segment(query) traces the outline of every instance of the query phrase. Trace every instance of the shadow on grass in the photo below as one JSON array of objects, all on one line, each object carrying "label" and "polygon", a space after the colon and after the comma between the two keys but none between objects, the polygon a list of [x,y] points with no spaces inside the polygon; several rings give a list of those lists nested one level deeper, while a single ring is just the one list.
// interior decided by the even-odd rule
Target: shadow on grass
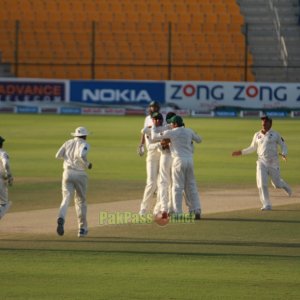
[{"label": "shadow on grass", "polygon": [[[259,242],[255,241],[251,242],[247,241],[223,241],[211,240],[213,241],[205,240],[192,241],[190,240],[174,240],[156,239],[158,240],[153,239],[131,238],[121,238],[117,241],[115,237],[108,238],[98,237],[90,237],[91,241],[92,242],[96,241],[102,243],[117,243],[140,244],[149,244],[176,245],[195,245],[218,246],[234,246],[257,247],[270,247],[293,248],[300,248],[300,243],[285,243],[263,242]],[[84,241],[89,243],[89,240]]]},{"label": "shadow on grass", "polygon": [[289,220],[271,219],[260,219],[238,218],[223,218],[215,217],[217,218],[211,217],[203,217],[202,221],[217,221],[236,222],[246,222],[265,223],[279,223],[296,224],[300,224],[300,220]]},{"label": "shadow on grass", "polygon": [[284,253],[285,254],[267,253],[236,253],[221,251],[217,252],[199,251],[190,252],[186,251],[169,251],[147,250],[149,251],[141,250],[136,250],[122,249],[118,250],[114,249],[101,249],[97,250],[93,249],[53,249],[33,248],[35,249],[27,248],[18,248],[18,249],[6,247],[0,249],[0,253],[3,251],[17,251],[18,253],[21,251],[32,252],[36,252],[63,253],[77,254],[83,253],[98,254],[100,253],[103,254],[134,255],[160,255],[187,256],[210,257],[250,257],[257,258],[255,257],[269,258],[277,258],[300,259],[300,255],[291,255]]},{"label": "shadow on grass", "polygon": [[277,209],[273,209],[273,211],[278,212],[291,212],[300,211],[300,209],[279,209],[275,208]]},{"label": "shadow on grass", "polygon": [[[48,243],[57,244],[79,245],[90,244],[124,244],[151,245],[157,245],[180,246],[216,246],[253,247],[276,248],[300,248],[300,243],[261,242],[257,241],[232,241],[210,240],[173,240],[159,239],[120,237],[104,237],[90,236],[83,239],[69,240],[64,239],[60,240],[47,240],[25,239],[1,239],[2,242],[12,242],[39,244],[44,244]],[[0,251],[5,249],[4,248],[0,248]],[[50,249],[45,249],[43,250],[47,251]],[[116,252],[123,252],[121,250]],[[151,251],[148,253],[152,253]],[[56,250],[60,251],[59,249]]]}]

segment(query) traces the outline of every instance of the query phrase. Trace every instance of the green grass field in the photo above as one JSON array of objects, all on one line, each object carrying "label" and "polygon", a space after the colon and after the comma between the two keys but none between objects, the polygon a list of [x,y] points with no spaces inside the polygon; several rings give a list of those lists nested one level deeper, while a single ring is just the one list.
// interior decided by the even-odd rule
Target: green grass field
[{"label": "green grass field", "polygon": [[[174,224],[162,227],[155,224],[137,225],[104,226],[93,229],[93,233],[85,239],[74,238],[75,229],[62,238],[55,235],[11,234],[0,233],[0,251],[1,299],[156,299],[300,299],[300,203],[278,207],[273,212],[263,212],[252,210],[213,214],[194,224]],[[60,146],[78,126],[84,125],[93,133],[88,140],[91,145],[90,159],[95,167],[91,170],[88,198],[90,203],[137,199],[141,197],[145,182],[145,159],[137,156],[136,151],[140,136],[139,132],[143,123],[143,117],[49,116],[27,115],[0,115],[0,135],[6,137],[5,148],[10,155],[15,184],[10,191],[10,197],[13,202],[12,212],[54,207],[58,208],[61,199],[60,182],[63,162],[55,160],[54,155]],[[194,129],[203,137],[203,143],[197,146],[195,152],[195,172],[200,189],[254,187],[255,183],[255,155],[236,158],[231,158],[231,152],[249,145],[253,135],[260,127],[260,121],[252,119],[196,119],[186,118],[185,125]],[[282,165],[282,176],[294,187],[299,186],[299,148],[298,137],[300,126],[299,120],[274,120],[274,129],[281,133],[287,142],[289,149],[288,163]]]},{"label": "green grass field", "polygon": [[[11,157],[11,163],[16,182],[15,187],[11,190],[11,194],[14,199],[13,211],[26,210],[28,205],[32,209],[51,207],[56,207],[60,201],[60,185],[62,170],[62,162],[54,158],[56,152],[65,140],[71,138],[70,134],[77,127],[82,125],[87,127],[93,134],[87,139],[91,145],[91,150],[89,158],[93,163],[93,169],[90,173],[89,198],[89,203],[135,199],[139,199],[142,195],[146,177],[145,168],[145,159],[137,156],[136,151],[140,138],[140,130],[143,124],[144,117],[68,116],[12,115],[1,115],[0,122],[0,134],[6,138],[5,147]],[[248,119],[198,119],[186,118],[185,125],[194,129],[203,138],[203,142],[195,147],[195,173],[200,189],[227,187],[233,188],[252,187],[255,183],[255,154],[237,158],[231,158],[231,151],[246,147],[251,143],[254,132],[260,129],[260,120]],[[292,185],[299,184],[298,177],[298,172],[300,168],[298,135],[300,128],[300,120],[274,120],[274,129],[280,132],[286,140],[289,148],[289,154],[288,163],[282,165],[282,176]]]}]

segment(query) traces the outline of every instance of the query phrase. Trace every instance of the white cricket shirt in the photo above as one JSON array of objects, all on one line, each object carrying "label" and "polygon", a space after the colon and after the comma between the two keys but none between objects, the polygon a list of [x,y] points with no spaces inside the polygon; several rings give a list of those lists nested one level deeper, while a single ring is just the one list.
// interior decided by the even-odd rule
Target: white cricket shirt
[{"label": "white cricket shirt", "polygon": [[63,168],[66,169],[71,169],[81,171],[85,170],[88,167],[89,163],[87,160],[87,155],[89,151],[90,147],[88,143],[85,140],[78,137],[73,138],[75,139],[71,139],[65,142],[56,154],[56,158],[65,160],[64,161]]},{"label": "white cricket shirt", "polygon": [[2,149],[0,149],[0,176],[2,177],[6,176],[11,175],[10,168],[9,157],[7,153],[7,152]]},{"label": "white cricket shirt", "polygon": [[265,135],[260,131],[255,133],[253,137],[251,145],[249,147],[242,150],[242,154],[245,155],[257,151],[258,160],[266,164],[271,165],[279,165],[278,154],[278,145],[281,149],[281,154],[285,156],[287,155],[287,147],[285,142],[281,135],[274,130],[270,129]]},{"label": "white cricket shirt", "polygon": [[155,138],[164,139],[169,138],[171,142],[170,149],[172,157],[192,157],[193,155],[193,142],[200,143],[203,139],[191,129],[189,128],[182,127],[172,128],[174,129],[164,131],[160,133],[158,132],[156,127],[153,127],[152,132],[152,137]]}]

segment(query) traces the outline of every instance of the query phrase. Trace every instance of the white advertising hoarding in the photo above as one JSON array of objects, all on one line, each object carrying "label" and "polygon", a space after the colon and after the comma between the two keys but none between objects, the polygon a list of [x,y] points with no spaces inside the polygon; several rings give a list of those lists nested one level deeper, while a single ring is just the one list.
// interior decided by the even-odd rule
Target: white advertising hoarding
[{"label": "white advertising hoarding", "polygon": [[271,83],[241,82],[203,82],[191,81],[187,82],[173,81],[166,81],[166,104],[176,104],[179,108],[201,111],[210,111],[220,106],[246,108],[251,109],[274,109],[281,108],[300,109],[300,83]]}]

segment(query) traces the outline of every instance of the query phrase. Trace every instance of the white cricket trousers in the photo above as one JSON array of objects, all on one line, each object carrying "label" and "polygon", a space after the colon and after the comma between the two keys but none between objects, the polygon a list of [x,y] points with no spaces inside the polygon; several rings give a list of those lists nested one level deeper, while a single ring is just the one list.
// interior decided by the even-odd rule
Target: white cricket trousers
[{"label": "white cricket trousers", "polygon": [[280,170],[279,166],[268,166],[263,163],[259,161],[257,161],[257,165],[256,176],[257,186],[259,193],[260,200],[263,206],[264,207],[268,206],[272,206],[269,195],[268,184],[268,180],[270,176],[272,184],[275,188],[289,188],[288,184],[281,178],[280,174]]},{"label": "white cricket trousers", "polygon": [[[162,153],[160,158],[159,177],[159,188],[158,186],[159,193],[159,197],[154,209],[154,214],[158,213],[159,211],[164,212],[162,211],[166,211],[169,213],[174,213],[174,207],[172,197],[172,163],[173,159],[170,153]],[[185,200],[187,207],[189,208],[189,212],[196,212],[198,206],[194,209],[188,198],[186,193],[184,193],[183,196]]]},{"label": "white cricket trousers", "polygon": [[173,200],[174,210],[176,214],[182,214],[183,212],[182,205],[183,195],[184,191],[188,199],[193,210],[196,211],[200,211],[201,209],[200,199],[194,174],[194,165],[192,157],[174,157],[172,165],[172,196]]},{"label": "white cricket trousers", "polygon": [[172,210],[171,193],[171,178],[172,160],[172,156],[168,153],[161,153],[159,165],[158,191],[157,203],[156,204],[153,213],[154,215],[160,212],[168,212]]},{"label": "white cricket trousers", "polygon": [[146,168],[147,178],[146,185],[144,190],[143,199],[141,203],[140,210],[140,212],[144,212],[147,211],[150,204],[152,200],[154,194],[157,189],[157,185],[159,173],[160,157],[160,153],[156,150],[153,154],[148,152],[146,160]]},{"label": "white cricket trousers", "polygon": [[6,214],[8,210],[11,205],[11,202],[9,202],[8,197],[8,185],[7,181],[1,178],[0,179],[0,219]]},{"label": "white cricket trousers", "polygon": [[87,230],[87,208],[86,195],[88,178],[87,174],[83,171],[79,171],[68,169],[63,171],[62,188],[62,193],[63,199],[59,211],[59,217],[65,219],[67,212],[68,207],[72,199],[74,199],[75,206],[78,222],[78,228]]},{"label": "white cricket trousers", "polygon": [[1,177],[0,179],[0,205],[6,205],[8,202],[8,188],[6,180],[2,179]]}]

